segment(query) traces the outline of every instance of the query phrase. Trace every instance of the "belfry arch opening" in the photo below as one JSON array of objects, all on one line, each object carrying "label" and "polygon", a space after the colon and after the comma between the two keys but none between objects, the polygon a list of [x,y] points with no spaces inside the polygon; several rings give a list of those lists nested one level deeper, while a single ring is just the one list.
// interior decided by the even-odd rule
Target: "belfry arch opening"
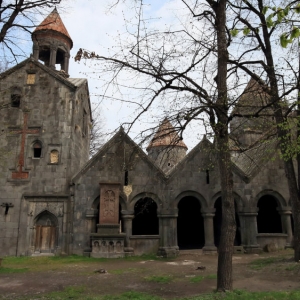
[{"label": "belfry arch opening", "polygon": [[132,234],[135,235],[158,235],[159,233],[159,223],[157,215],[157,205],[153,199],[146,197],[137,201],[134,207],[134,218],[132,222]]},{"label": "belfry arch opening", "polygon": [[[220,196],[215,202],[214,209],[215,207],[214,226],[214,234],[215,246],[218,247],[220,242],[222,223],[222,199]],[[239,217],[237,211],[237,206],[236,201],[234,202],[235,208],[235,214],[236,228],[236,232],[234,242],[234,246],[240,246],[241,244],[241,237],[240,222]]]},{"label": "belfry arch opening", "polygon": [[278,207],[278,202],[275,197],[274,197],[270,195],[264,195],[259,199],[257,204],[258,210],[257,221],[257,225],[258,233],[282,233],[282,228],[281,217],[277,209]]},{"label": "belfry arch opening", "polygon": [[196,197],[188,196],[181,199],[178,204],[177,234],[178,238],[178,245],[180,249],[199,249],[203,247],[205,243],[204,234],[204,223],[203,218],[201,214],[201,206],[199,201]]}]

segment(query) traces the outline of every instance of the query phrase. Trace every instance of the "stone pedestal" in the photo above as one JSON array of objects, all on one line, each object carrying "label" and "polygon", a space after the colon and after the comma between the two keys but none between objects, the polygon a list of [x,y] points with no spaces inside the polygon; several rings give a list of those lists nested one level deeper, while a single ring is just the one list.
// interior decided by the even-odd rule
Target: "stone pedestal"
[{"label": "stone pedestal", "polygon": [[124,257],[125,255],[124,247],[126,234],[120,233],[119,216],[119,203],[120,183],[100,183],[100,199],[99,220],[99,224],[97,224],[97,233],[90,234],[92,247],[91,257],[105,257],[109,258],[120,257]]}]

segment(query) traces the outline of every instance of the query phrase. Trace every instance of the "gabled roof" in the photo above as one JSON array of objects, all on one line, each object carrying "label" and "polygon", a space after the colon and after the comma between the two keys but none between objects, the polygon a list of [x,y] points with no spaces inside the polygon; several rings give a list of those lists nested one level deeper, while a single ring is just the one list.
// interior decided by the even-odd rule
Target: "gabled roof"
[{"label": "gabled roof", "polygon": [[[211,155],[213,151],[212,151],[214,147],[212,143],[206,138],[206,135],[204,135],[203,139],[187,154],[184,158],[167,173],[168,177],[173,177],[178,171],[178,169],[180,173],[182,169],[184,164],[185,164],[189,161],[194,159],[195,155],[200,152],[207,150],[208,155]],[[210,161],[206,161],[206,163],[210,164]],[[207,169],[206,166],[205,169]]]},{"label": "gabled roof", "polygon": [[125,130],[121,127],[117,133],[106,143],[101,147],[98,151],[86,164],[79,172],[72,177],[71,182],[72,182],[76,181],[79,177],[86,173],[97,161],[102,156],[109,151],[118,140],[122,139],[129,144],[132,148],[136,150],[140,158],[144,160],[149,166],[157,171],[161,178],[165,181],[166,177],[164,173],[143,151],[124,131]]},{"label": "gabled roof", "polygon": [[36,28],[33,32],[33,34],[37,32],[37,31],[41,31],[50,30],[55,31],[62,34],[68,38],[70,40],[72,49],[73,44],[72,40],[56,8],[36,27]]},{"label": "gabled roof", "polygon": [[159,127],[154,137],[151,141],[146,150],[149,152],[150,148],[162,146],[183,147],[187,149],[188,149],[184,142],[181,140],[176,131],[174,127],[166,117]]},{"label": "gabled roof", "polygon": [[83,84],[87,84],[87,79],[85,79],[65,78],[65,77],[60,75],[59,72],[56,71],[44,65],[38,61],[31,57],[0,74],[0,79],[4,78],[9,75],[13,73],[19,69],[23,67],[29,63],[31,63],[40,68],[53,77],[72,89],[75,89],[83,85]]}]

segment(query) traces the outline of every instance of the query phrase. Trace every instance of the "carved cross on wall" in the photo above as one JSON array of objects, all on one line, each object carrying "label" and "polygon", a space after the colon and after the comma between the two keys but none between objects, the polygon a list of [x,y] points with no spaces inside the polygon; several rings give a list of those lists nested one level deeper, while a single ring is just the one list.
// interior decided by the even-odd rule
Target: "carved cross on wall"
[{"label": "carved cross on wall", "polygon": [[10,131],[11,134],[21,134],[21,145],[19,157],[18,161],[17,172],[12,172],[12,179],[27,179],[29,176],[29,172],[25,172],[24,169],[25,144],[26,136],[28,134],[38,134],[40,130],[37,128],[33,129],[29,129],[27,123],[28,125],[28,112],[24,112],[23,119],[23,128],[19,129],[15,129]]}]

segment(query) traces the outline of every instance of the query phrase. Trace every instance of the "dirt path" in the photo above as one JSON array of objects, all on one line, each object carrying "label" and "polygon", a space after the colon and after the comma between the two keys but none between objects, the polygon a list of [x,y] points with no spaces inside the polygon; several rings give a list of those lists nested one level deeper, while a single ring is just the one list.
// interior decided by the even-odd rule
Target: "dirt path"
[{"label": "dirt path", "polygon": [[[90,293],[99,295],[110,294],[117,294],[127,291],[135,291],[144,292],[172,299],[178,297],[191,296],[203,293],[211,292],[216,288],[217,256],[203,256],[200,251],[182,251],[178,258],[171,260],[132,261],[119,259],[101,262],[61,264],[23,273],[5,274],[0,274],[0,299],[17,299],[24,295],[34,295],[63,290],[66,286],[84,286]],[[234,288],[252,291],[264,291],[281,290],[288,291],[300,288],[300,281],[299,266],[290,259],[292,252],[281,252],[281,253],[258,255],[237,255],[233,256],[234,276]],[[252,268],[248,263],[259,258],[267,258],[269,257],[279,257],[279,261],[274,262],[258,270]],[[95,273],[95,270],[105,269],[108,273]],[[195,283],[200,277],[204,277],[201,281]],[[199,270],[198,267],[205,267],[205,270]]]}]

